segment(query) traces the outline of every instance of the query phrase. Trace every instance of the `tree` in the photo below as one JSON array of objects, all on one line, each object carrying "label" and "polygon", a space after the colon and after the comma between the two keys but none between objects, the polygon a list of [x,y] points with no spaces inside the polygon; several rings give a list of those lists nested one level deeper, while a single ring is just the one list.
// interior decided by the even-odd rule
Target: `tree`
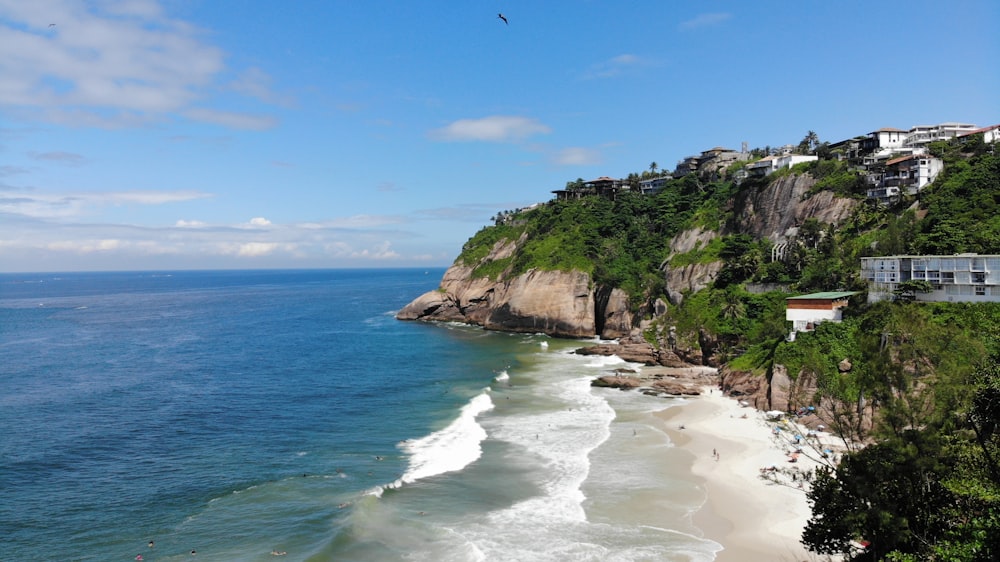
[{"label": "tree", "polygon": [[798,145],[797,150],[800,154],[814,154],[819,143],[819,137],[814,131],[810,130]]},{"label": "tree", "polygon": [[931,283],[925,280],[910,280],[899,283],[893,293],[895,298],[900,300],[911,301],[916,300],[916,293],[929,293],[933,291],[933,287]]},{"label": "tree", "polygon": [[654,161],[650,163],[649,168],[651,173],[655,175],[658,168],[658,164]]}]

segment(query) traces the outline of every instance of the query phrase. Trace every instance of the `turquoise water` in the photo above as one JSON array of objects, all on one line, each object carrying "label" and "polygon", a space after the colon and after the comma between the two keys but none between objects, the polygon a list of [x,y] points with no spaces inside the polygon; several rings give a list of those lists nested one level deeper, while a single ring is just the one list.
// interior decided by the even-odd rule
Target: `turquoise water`
[{"label": "turquoise water", "polygon": [[493,333],[466,326],[399,322],[392,315],[414,297],[437,286],[443,270],[334,270],[0,275],[0,527],[3,537],[2,560],[133,560],[139,552],[147,560],[206,560],[273,560],[272,551],[288,553],[282,560],[712,560],[718,544],[701,539],[688,514],[703,502],[703,491],[685,474],[687,460],[658,428],[651,414],[669,404],[662,399],[589,387],[589,380],[619,364],[570,354],[580,343],[541,336]]}]

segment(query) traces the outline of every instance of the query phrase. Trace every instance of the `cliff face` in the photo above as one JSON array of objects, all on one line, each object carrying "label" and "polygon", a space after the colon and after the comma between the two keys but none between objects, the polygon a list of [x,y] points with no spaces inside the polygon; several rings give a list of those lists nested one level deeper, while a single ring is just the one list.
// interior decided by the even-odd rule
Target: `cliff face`
[{"label": "cliff face", "polygon": [[758,239],[768,238],[773,242],[784,242],[797,233],[797,228],[807,219],[814,218],[823,223],[840,224],[850,216],[859,204],[859,200],[838,197],[829,191],[822,191],[806,197],[807,192],[815,186],[816,180],[807,175],[794,175],[781,178],[762,189],[747,191],[736,198],[733,204],[734,218],[732,222],[732,233],[748,234]]},{"label": "cliff face", "polygon": [[[680,233],[671,241],[671,256],[688,252],[698,247],[703,247],[716,237],[726,234],[747,234],[757,239],[768,239],[775,243],[786,242],[797,234],[798,228],[806,219],[814,218],[822,223],[839,225],[849,217],[861,202],[857,200],[839,197],[828,191],[822,191],[807,197],[808,192],[815,186],[816,180],[807,175],[794,175],[781,178],[760,189],[750,190],[741,194],[732,201],[733,221],[722,232],[708,231],[698,228],[687,230]],[[665,277],[668,296],[673,303],[680,303],[684,291],[693,292],[709,287],[713,283],[723,266],[721,261],[688,265],[676,268],[669,267],[669,257],[662,267]]]},{"label": "cliff face", "polygon": [[[589,274],[579,271],[549,271],[531,270],[514,278],[502,273],[497,280],[473,276],[473,267],[455,263],[445,274],[438,290],[421,295],[398,313],[397,318],[407,320],[454,321],[479,325],[488,329],[517,332],[539,332],[561,337],[589,337],[597,335],[610,340],[632,334],[639,324],[630,310],[627,293],[617,288],[595,286]],[[730,226],[721,232],[693,229],[680,233],[671,240],[671,255],[684,253],[707,244],[714,238],[725,234],[744,233],[778,242],[789,239],[804,220],[814,217],[825,223],[839,223],[849,216],[858,203],[823,191],[805,199],[806,194],[816,183],[810,176],[789,176],[778,180],[759,190],[749,190],[731,201],[733,220]],[[684,291],[697,291],[709,286],[722,268],[722,262],[701,263],[670,269],[668,259],[662,268],[669,297],[674,303],[679,302]],[[523,236],[517,241],[500,240],[483,259],[483,263],[504,259],[514,255],[524,240]]]},{"label": "cliff face", "polygon": [[619,289],[593,289],[589,274],[577,271],[567,272],[533,270],[508,280],[494,281],[483,278],[474,278],[470,266],[453,265],[445,274],[439,290],[426,293],[399,311],[397,318],[405,320],[458,321],[482,326],[488,329],[514,332],[543,333],[564,337],[589,337],[599,334],[605,338],[617,338],[628,334],[632,328],[632,316],[627,307],[627,296]]}]

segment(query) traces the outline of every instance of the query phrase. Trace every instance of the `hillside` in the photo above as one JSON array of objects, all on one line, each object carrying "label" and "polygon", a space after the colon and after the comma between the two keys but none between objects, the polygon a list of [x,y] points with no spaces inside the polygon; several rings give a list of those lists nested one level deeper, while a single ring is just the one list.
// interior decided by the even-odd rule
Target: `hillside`
[{"label": "hillside", "polygon": [[[714,181],[692,174],[664,180],[662,190],[648,196],[629,192],[551,201],[528,210],[504,213],[468,241],[438,289],[417,299],[398,314],[403,319],[464,321],[499,330],[542,332],[562,336],[601,336],[649,342],[657,362],[681,361],[719,366],[726,392],[748,398],[761,408],[788,410],[814,406],[813,423],[824,422],[857,448],[832,472],[819,474],[810,495],[816,507],[804,541],[815,552],[829,554],[847,551],[851,540],[863,539],[876,546],[850,556],[859,560],[995,560],[1000,544],[1000,304],[925,304],[902,301],[866,305],[859,257],[902,254],[1000,253],[1000,158],[990,146],[938,142],[930,150],[946,163],[942,173],[919,193],[882,204],[864,197],[864,184],[856,170],[836,158],[807,162],[765,177],[731,181],[738,164]],[[826,290],[859,290],[840,323],[825,323],[789,342],[784,310],[786,296]]]}]

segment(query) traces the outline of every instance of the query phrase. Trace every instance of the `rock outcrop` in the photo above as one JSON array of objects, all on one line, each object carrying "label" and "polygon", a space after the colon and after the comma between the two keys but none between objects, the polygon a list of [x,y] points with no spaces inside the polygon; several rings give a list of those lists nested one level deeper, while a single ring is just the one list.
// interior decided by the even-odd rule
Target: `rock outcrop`
[{"label": "rock outcrop", "polygon": [[[768,239],[775,243],[787,242],[797,234],[799,226],[808,219],[813,218],[824,224],[840,224],[850,217],[860,202],[854,199],[839,197],[829,191],[822,191],[809,195],[817,181],[808,175],[790,175],[769,183],[765,188],[749,190],[738,195],[731,203],[734,214],[728,225],[720,231],[707,231],[699,227],[680,232],[670,241],[671,257],[704,247],[717,237],[729,234],[747,234],[757,239]],[[672,303],[679,304],[686,292],[692,293],[708,287],[714,282],[723,266],[723,261],[690,264],[678,267],[671,267],[669,258],[660,266],[665,276],[667,294]]]},{"label": "rock outcrop", "polygon": [[638,373],[631,373],[619,372],[598,377],[591,382],[591,386],[597,387],[616,388],[624,391],[629,390],[639,390],[648,395],[685,396],[699,396],[704,386],[714,386],[716,381],[716,369],[693,367],[669,368],[656,367],[648,372]]},{"label": "rock outcrop", "polygon": [[[492,278],[474,275],[477,264],[456,263],[445,274],[438,290],[421,295],[398,313],[397,318],[408,320],[453,321],[479,325],[492,330],[519,332],[539,332],[561,337],[590,337],[596,335],[606,339],[622,338],[636,333],[640,322],[632,311],[627,294],[619,288],[596,286],[589,274],[581,271],[552,271],[530,270],[514,277],[508,269]],[[722,234],[744,233],[778,242],[794,236],[799,225],[810,217],[825,223],[839,223],[851,214],[858,202],[824,191],[805,197],[816,182],[810,176],[787,176],[758,189],[750,189],[731,200],[733,220],[719,231],[694,228],[677,234],[671,241],[671,256],[702,248]],[[684,293],[698,291],[712,285],[724,265],[721,261],[697,263],[671,268],[667,259],[662,266],[668,298],[675,303],[680,303]],[[668,365],[683,363],[681,358],[696,364],[714,364],[714,345],[709,335],[698,334],[698,348],[675,349],[655,358],[655,364]],[[478,264],[497,263],[516,255],[528,235],[523,233],[519,240],[499,240]],[[648,303],[639,310],[651,314]]]},{"label": "rock outcrop", "polygon": [[848,218],[859,204],[860,200],[840,197],[829,191],[821,191],[806,197],[817,181],[808,175],[790,175],[769,183],[765,188],[750,190],[739,195],[734,201],[733,233],[748,234],[758,239],[766,238],[776,243],[786,241],[797,233],[797,229],[805,220],[813,218],[824,224],[840,224]]},{"label": "rock outcrop", "polygon": [[479,325],[492,330],[546,334],[562,337],[590,337],[597,335],[607,338],[617,338],[628,334],[632,327],[632,315],[627,307],[627,297],[620,289],[594,290],[589,274],[578,271],[567,272],[530,270],[526,273],[508,280],[494,281],[484,277],[475,277],[470,267],[454,264],[444,275],[439,289],[420,296],[397,313],[397,318],[404,320],[453,321]]}]

